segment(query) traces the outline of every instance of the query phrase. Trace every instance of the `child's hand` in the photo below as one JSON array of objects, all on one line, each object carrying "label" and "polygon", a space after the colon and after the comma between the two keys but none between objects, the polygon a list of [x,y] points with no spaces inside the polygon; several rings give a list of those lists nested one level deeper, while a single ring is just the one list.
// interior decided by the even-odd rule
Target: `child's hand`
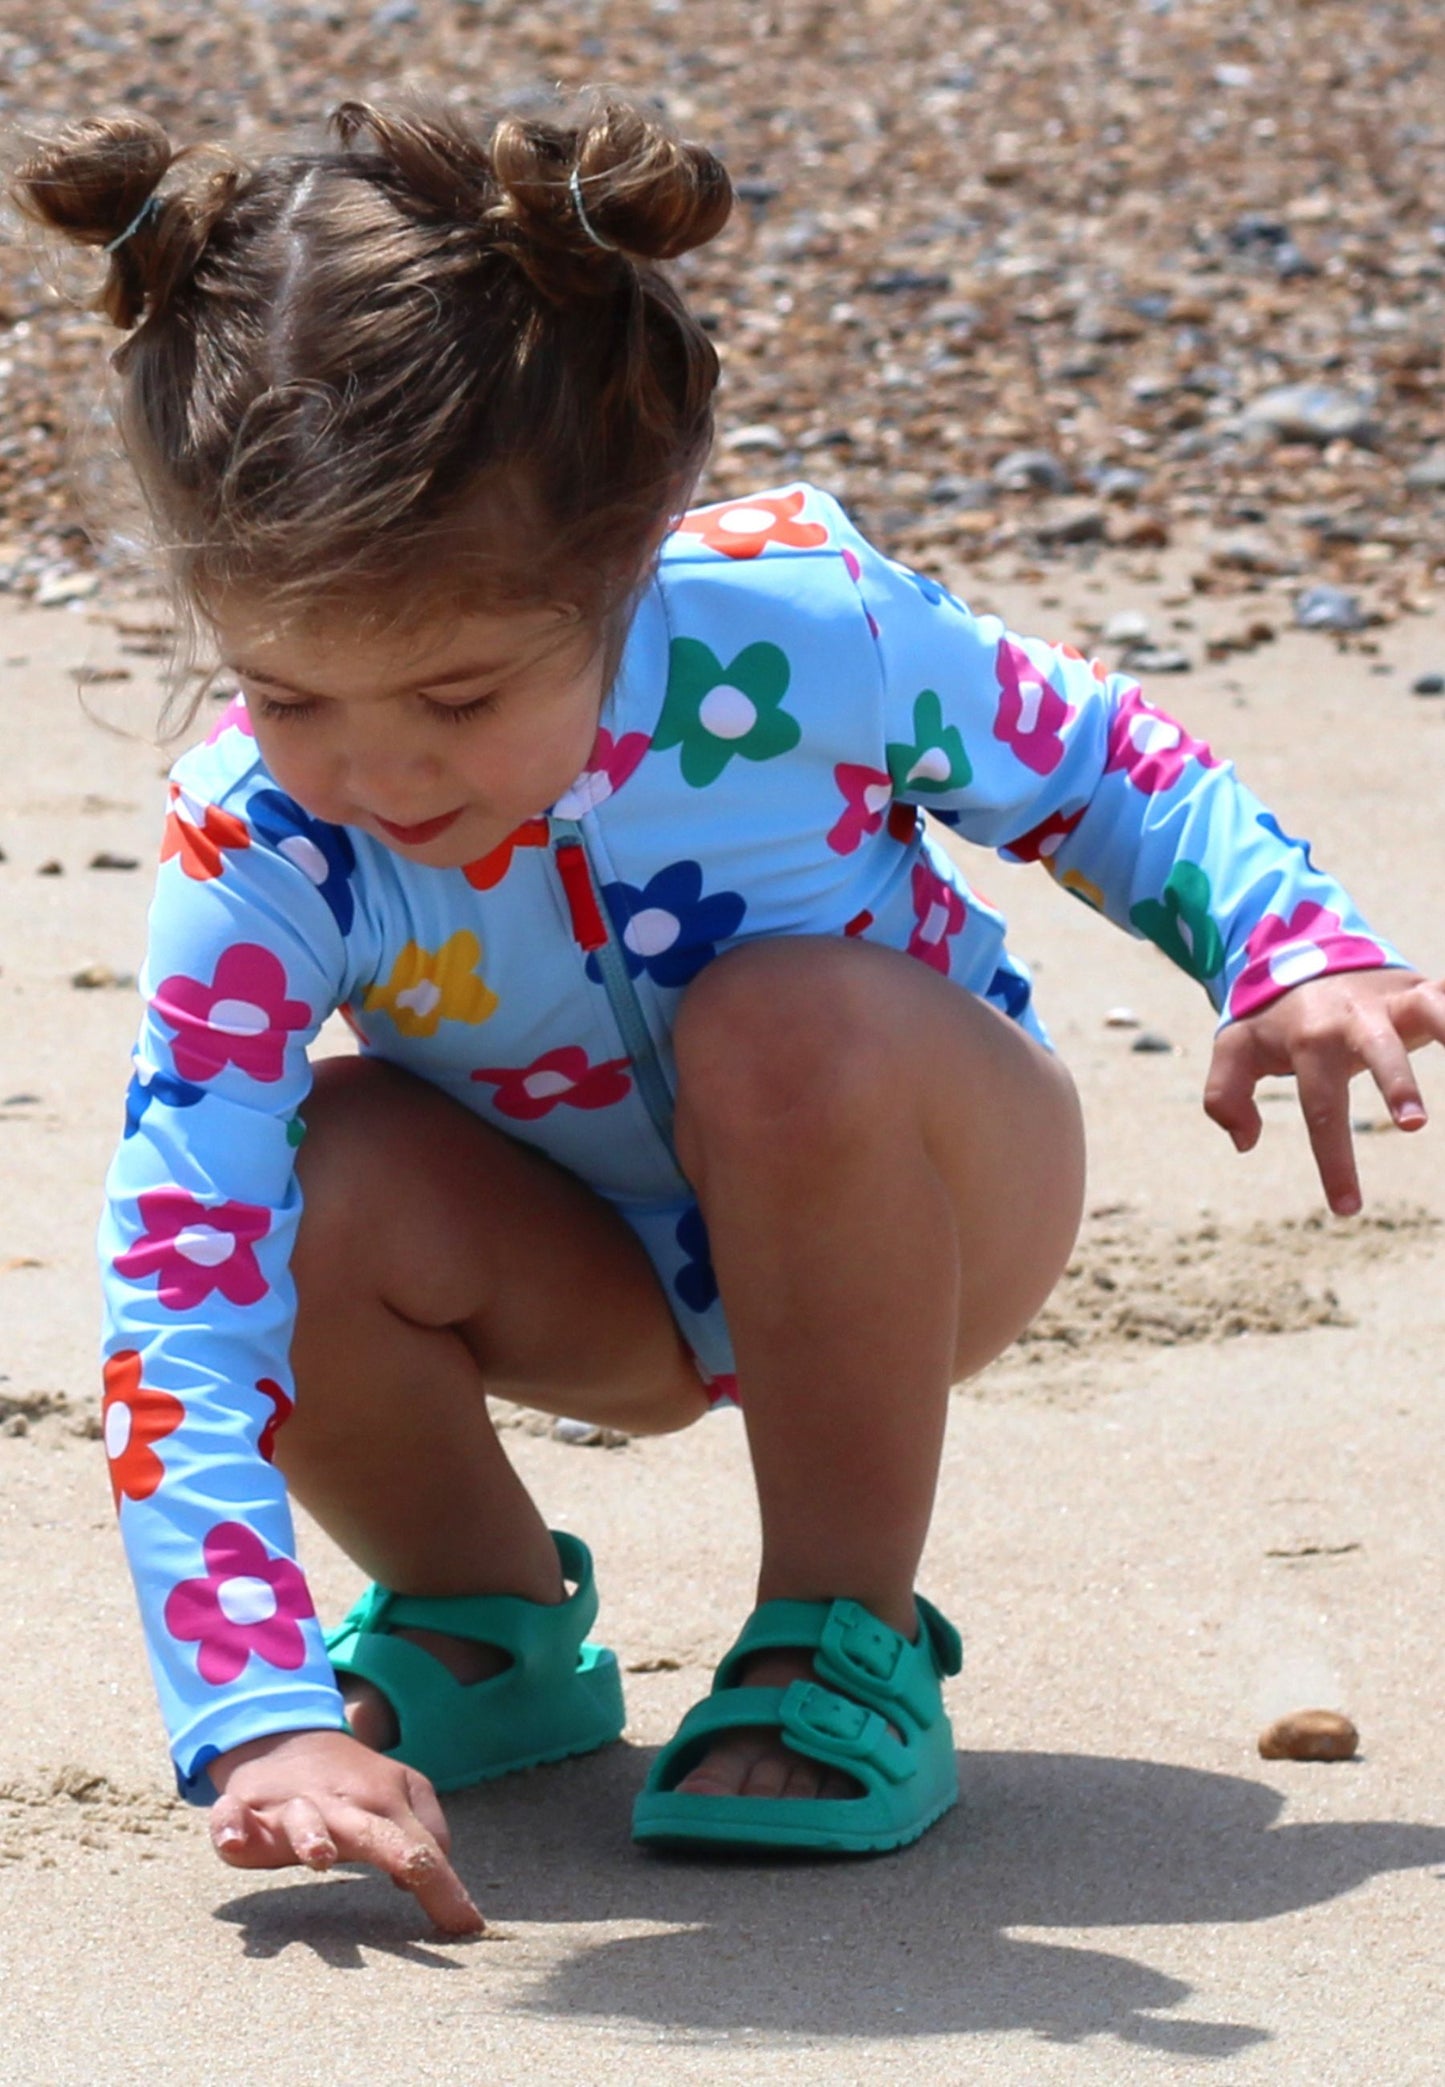
[{"label": "child's hand", "polygon": [[367,1748],[349,1734],[338,1730],[310,1730],[276,1735],[233,1748],[210,1764],[210,1775],[221,1795],[210,1816],[210,1839],[223,1860],[240,1868],[274,1868],[298,1864],[325,1871],[341,1860],[374,1864],[414,1896],[438,1929],[457,1935],[481,1933],[486,1923],[448,1860],[450,1836],[437,1796],[426,1777]]},{"label": "child's hand", "polygon": [[1222,1031],[1216,1041],[1204,1095],[1205,1112],[1229,1133],[1240,1152],[1253,1148],[1263,1128],[1253,1091],[1261,1076],[1293,1073],[1328,1205],[1337,1215],[1353,1215],[1362,1207],[1349,1120],[1349,1082],[1362,1069],[1371,1072],[1398,1128],[1410,1132],[1424,1126],[1427,1114],[1407,1054],[1428,1043],[1445,1041],[1445,984],[1402,969],[1377,969],[1338,974],[1300,984],[1267,1007]]}]

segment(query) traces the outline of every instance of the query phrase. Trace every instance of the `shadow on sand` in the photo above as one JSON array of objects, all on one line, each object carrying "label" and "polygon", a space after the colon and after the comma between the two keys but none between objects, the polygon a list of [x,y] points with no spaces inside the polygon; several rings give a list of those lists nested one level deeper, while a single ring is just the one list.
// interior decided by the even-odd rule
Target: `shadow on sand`
[{"label": "shadow on sand", "polygon": [[[1197,2059],[1223,2058],[1268,2038],[1264,2027],[1172,2016],[1195,1989],[1123,1954],[1015,1937],[1011,1930],[1156,1927],[1260,1921],[1333,1899],[1386,1872],[1445,1864],[1445,1827],[1369,1822],[1275,1824],[1284,1800],[1271,1787],[1245,1778],[1135,1760],[1046,1753],[969,1754],[963,1758],[964,1804],[902,1858],[864,1863],[701,1861],[644,1855],[626,1839],[628,1811],[649,1755],[625,1745],[594,1759],[536,1773],[449,1801],[457,1866],[503,1923],[636,1923],[650,1930],[581,1947],[542,1975],[521,2004],[532,2014],[597,2018],[715,2034],[735,2029],[831,2039],[1025,2031],[1064,2043],[1100,2036]],[[240,1895],[217,1910],[241,1929],[247,1955],[264,1959],[300,1942],[336,1968],[362,1968],[364,1949],[454,1971],[459,1961],[405,1935],[415,1913],[372,1876],[351,1875]]]}]

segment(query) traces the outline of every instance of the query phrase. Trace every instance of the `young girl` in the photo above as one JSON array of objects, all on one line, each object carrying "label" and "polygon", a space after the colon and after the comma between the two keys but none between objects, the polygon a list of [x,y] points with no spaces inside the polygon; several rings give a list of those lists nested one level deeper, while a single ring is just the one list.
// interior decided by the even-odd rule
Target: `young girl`
[{"label": "young girl", "polygon": [[[105,1432],[115,1493],[183,1791],[213,1805],[214,1845],[236,1866],[374,1861],[458,1933],[481,1921],[451,1865],[437,1793],[614,1740],[624,1720],[616,1659],[587,1638],[597,1603],[586,1546],[549,1532],[489,1425],[485,1393],[636,1432],[676,1430],[735,1397],[747,1426],[764,1530],[756,1609],[636,1801],[639,1840],[872,1852],[916,1839],[956,1798],[955,1754],[940,1687],[961,1660],[954,1627],[914,1592],[952,1383],[998,1356],[1046,1299],[1073,1245],[1085,1170],[1078,1108],[995,912],[971,891],[921,813],[1028,861],[1187,968],[1224,1016],[1204,1104],[1242,1149],[1257,1139],[1256,1078],[1293,1071],[1331,1208],[1358,1209],[1346,1089],[1368,1067],[1402,1129],[1425,1121],[1406,1053],[1445,1034],[1445,991],[1412,972],[1201,742],[1075,653],[1014,636],[868,545],[831,497],[803,485],[685,512],[709,445],[716,355],[657,264],[714,236],[731,200],[720,164],[623,103],[597,100],[573,120],[500,120],[483,139],[441,114],[341,107],[335,149],[206,169],[137,115],[83,123],[33,153],[17,183],[31,213],[105,256],[123,434],[188,604],[245,694],[174,771],[144,981],[147,1004],[105,1222]],[[325,1635],[294,1557],[288,1487],[377,1584]],[[308,1070],[307,1044],[339,1006],[363,1049]]]}]

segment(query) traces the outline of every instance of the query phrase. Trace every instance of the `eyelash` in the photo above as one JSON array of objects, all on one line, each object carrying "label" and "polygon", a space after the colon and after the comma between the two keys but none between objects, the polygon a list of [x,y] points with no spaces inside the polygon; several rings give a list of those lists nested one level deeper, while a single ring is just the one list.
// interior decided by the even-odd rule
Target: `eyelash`
[{"label": "eyelash", "polygon": [[[260,695],[248,697],[248,704],[267,720],[299,720],[315,714],[320,706],[313,700],[283,703]],[[422,699],[429,714],[439,720],[460,724],[493,707],[497,698],[489,694],[459,705],[442,704]]]}]

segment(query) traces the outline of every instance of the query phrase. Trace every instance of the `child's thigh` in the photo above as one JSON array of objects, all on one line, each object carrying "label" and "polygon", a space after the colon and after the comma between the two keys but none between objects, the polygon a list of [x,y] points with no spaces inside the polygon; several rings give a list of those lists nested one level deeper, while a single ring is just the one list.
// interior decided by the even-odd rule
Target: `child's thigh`
[{"label": "child's thigh", "polygon": [[298,1164],[303,1206],[294,1259],[298,1298],[298,1344],[306,1352],[364,1339],[369,1307],[379,1306],[420,1328],[453,1328],[472,1346],[492,1391],[541,1404],[553,1390],[570,1400],[566,1410],[586,1416],[588,1392],[605,1396],[625,1384],[638,1428],[654,1405],[656,1427],[682,1426],[704,1409],[700,1380],[651,1263],[632,1230],[602,1197],[544,1155],[494,1129],[441,1090],[395,1067],[367,1059],[335,1059],[318,1064]]}]

